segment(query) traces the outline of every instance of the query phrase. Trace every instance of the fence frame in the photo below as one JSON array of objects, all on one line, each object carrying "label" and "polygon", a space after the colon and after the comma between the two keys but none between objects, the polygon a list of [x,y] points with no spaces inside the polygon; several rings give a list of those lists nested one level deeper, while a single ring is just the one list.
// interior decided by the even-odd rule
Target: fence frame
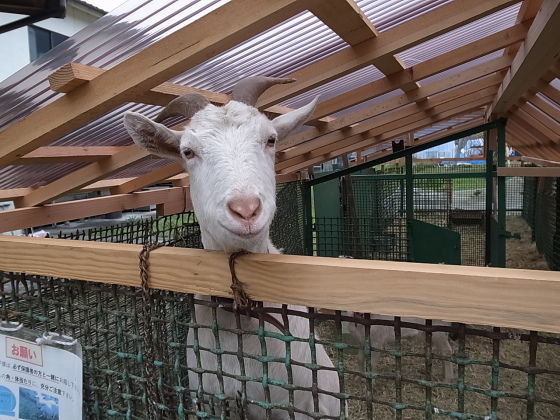
[{"label": "fence frame", "polygon": [[[560,308],[556,297],[560,295],[560,274],[556,272],[394,262],[264,254],[252,254],[240,257],[236,271],[248,294],[253,300],[398,316],[407,316],[483,325],[494,325],[556,333],[560,333]],[[71,241],[56,239],[0,236],[0,270],[139,287],[140,283],[138,261],[141,245]],[[226,297],[231,297],[231,275],[228,264],[228,254],[218,251],[163,247],[152,252],[150,258],[151,288]]]}]

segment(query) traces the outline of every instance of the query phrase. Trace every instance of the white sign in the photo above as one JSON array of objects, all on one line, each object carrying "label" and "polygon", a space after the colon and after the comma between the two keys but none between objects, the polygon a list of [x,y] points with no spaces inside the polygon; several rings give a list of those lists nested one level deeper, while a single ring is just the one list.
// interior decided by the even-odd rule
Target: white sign
[{"label": "white sign", "polygon": [[69,351],[46,344],[39,345],[34,342],[1,333],[0,338],[0,419],[45,420],[82,420],[82,362],[81,357]]}]

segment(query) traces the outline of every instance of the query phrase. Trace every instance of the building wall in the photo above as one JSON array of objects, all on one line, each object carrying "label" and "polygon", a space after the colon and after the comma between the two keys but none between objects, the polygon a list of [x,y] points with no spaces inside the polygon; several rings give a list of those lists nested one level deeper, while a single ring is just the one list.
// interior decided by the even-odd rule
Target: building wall
[{"label": "building wall", "polygon": [[[0,81],[5,79],[26,65],[30,62],[29,36],[27,27],[22,27],[0,35],[0,59],[2,63],[0,67]],[[101,17],[101,14],[82,5],[69,1],[67,7],[66,17],[63,19],[58,19],[52,18],[37,22],[34,25],[69,37],[78,32]],[[4,13],[0,13],[0,25],[15,21],[25,17],[22,15]]]}]

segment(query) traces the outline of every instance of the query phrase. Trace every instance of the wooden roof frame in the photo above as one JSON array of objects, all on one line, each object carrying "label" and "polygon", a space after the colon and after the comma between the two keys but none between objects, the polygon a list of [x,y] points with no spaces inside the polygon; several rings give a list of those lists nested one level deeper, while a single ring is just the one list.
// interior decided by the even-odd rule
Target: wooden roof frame
[{"label": "wooden roof frame", "polygon": [[[27,165],[83,162],[87,166],[42,187],[0,190],[0,199],[13,199],[20,210],[42,205],[71,192],[107,189],[114,196],[127,196],[145,187],[170,179],[183,171],[179,164],[170,163],[137,178],[109,180],[125,168],[147,159],[149,155],[133,146],[54,147],[49,144],[125,102],[164,105],[180,94],[197,91],[216,104],[228,103],[230,95],[168,83],[171,78],[307,9],[349,44],[347,48],[285,76],[298,79],[294,84],[272,87],[259,99],[258,106],[270,115],[279,115],[291,109],[277,104],[308,90],[373,64],[385,77],[320,103],[304,131],[291,136],[278,145],[277,174],[287,175],[352,151],[360,151],[473,111],[486,109],[486,118],[501,114],[511,118],[507,130],[509,144],[532,153],[535,158],[560,159],[560,91],[549,83],[560,75],[560,34],[556,29],[560,16],[560,0],[524,0],[515,25],[407,68],[396,54],[514,4],[516,0],[456,0],[380,33],[352,0],[328,0],[302,0],[234,0],[220,8],[220,13],[210,13],[171,34],[108,70],[70,62],[49,77],[52,89],[65,94],[0,133],[0,165]],[[427,84],[422,80],[504,48],[504,55]],[[397,89],[404,92],[334,119],[333,114]],[[188,178],[183,175],[172,181],[178,185],[188,185]],[[250,14],[241,14],[238,10],[255,10]],[[180,39],[191,39],[190,44],[180,43]]]}]

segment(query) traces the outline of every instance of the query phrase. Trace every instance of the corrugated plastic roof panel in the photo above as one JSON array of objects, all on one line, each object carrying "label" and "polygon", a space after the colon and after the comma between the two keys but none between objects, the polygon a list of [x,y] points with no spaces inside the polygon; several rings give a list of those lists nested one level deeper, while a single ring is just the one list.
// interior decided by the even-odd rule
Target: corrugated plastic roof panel
[{"label": "corrugated plastic roof panel", "polygon": [[514,25],[518,14],[521,2],[494,13],[432,39],[400,53],[398,55],[408,68],[409,67],[437,56],[467,44],[505,29]]},{"label": "corrugated plastic roof panel", "polygon": [[[47,76],[62,65],[71,61],[106,69],[110,69],[148,46],[226,3],[227,0],[176,1],[172,0],[129,0],[4,81],[0,83],[0,131],[61,96],[48,88]],[[349,47],[342,39],[310,12],[304,12],[187,71],[171,80],[176,83],[214,91],[228,93],[238,79],[251,75],[284,76]],[[513,25],[520,7],[519,3],[402,52],[398,55],[408,67]],[[152,117],[161,109],[156,106],[129,103],[112,110],[101,117],[56,140],[52,145],[65,146],[120,146],[132,144],[122,125],[122,113],[130,109]],[[358,0],[358,4],[380,33],[452,2],[451,0]],[[84,164],[20,166],[9,166],[0,170],[0,189],[40,185],[67,175]],[[384,77],[375,66],[369,66],[287,100],[282,104],[298,108],[320,93],[322,101]],[[502,50],[423,80],[421,84],[429,83],[502,55]],[[128,168],[113,177],[136,176],[165,164],[165,160],[149,160]],[[396,90],[336,114],[336,117],[382,101],[403,92]],[[551,85],[560,90],[560,81],[554,80]]]},{"label": "corrugated plastic roof panel", "polygon": [[472,112],[460,117],[454,118],[444,122],[436,124],[432,126],[425,128],[414,133],[414,138],[421,138],[421,137],[436,133],[443,130],[462,124],[467,123],[481,117],[484,113],[480,111],[478,112]]},{"label": "corrugated plastic roof panel", "polygon": [[451,0],[357,0],[356,2],[378,31],[382,32],[404,23],[410,20],[453,1]]}]

